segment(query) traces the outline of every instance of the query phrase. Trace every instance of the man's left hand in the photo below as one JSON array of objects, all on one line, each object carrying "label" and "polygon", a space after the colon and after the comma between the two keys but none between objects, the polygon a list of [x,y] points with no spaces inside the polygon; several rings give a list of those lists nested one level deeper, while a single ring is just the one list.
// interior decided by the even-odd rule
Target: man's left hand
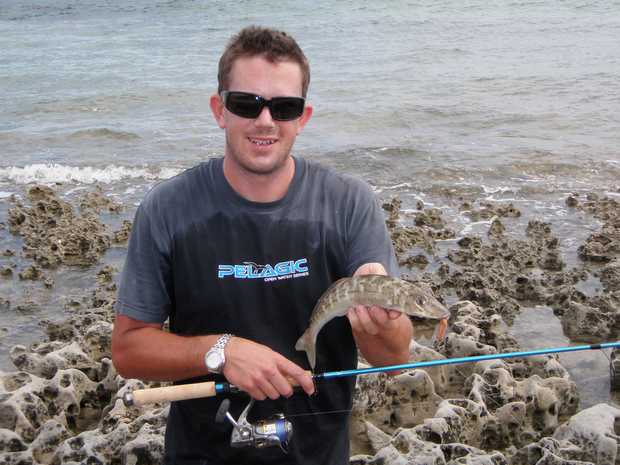
[{"label": "man's left hand", "polygon": [[396,320],[402,316],[401,312],[395,310],[391,310],[376,306],[369,307],[361,305],[349,308],[347,315],[353,331],[357,333],[365,333],[374,336],[378,335],[385,330],[389,331],[395,329],[400,324]]},{"label": "man's left hand", "polygon": [[[374,366],[381,366],[405,363],[409,358],[409,347],[413,331],[412,324],[408,316],[396,310],[391,310],[375,306],[365,306],[361,305],[349,308],[347,315],[357,347],[367,362]],[[360,266],[353,275],[357,276],[370,274],[387,275],[385,268],[379,263],[367,263]]]}]

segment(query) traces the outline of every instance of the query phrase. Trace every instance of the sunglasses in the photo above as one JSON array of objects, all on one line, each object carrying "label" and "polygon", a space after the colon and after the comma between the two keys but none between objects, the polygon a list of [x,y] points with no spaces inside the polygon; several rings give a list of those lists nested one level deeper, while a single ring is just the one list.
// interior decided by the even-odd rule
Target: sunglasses
[{"label": "sunglasses", "polygon": [[282,121],[289,121],[297,119],[302,115],[305,104],[305,99],[300,97],[274,97],[268,100],[261,96],[251,93],[236,91],[222,91],[221,96],[227,110],[240,117],[254,119],[258,117],[262,111],[264,107],[268,107],[273,120]]}]

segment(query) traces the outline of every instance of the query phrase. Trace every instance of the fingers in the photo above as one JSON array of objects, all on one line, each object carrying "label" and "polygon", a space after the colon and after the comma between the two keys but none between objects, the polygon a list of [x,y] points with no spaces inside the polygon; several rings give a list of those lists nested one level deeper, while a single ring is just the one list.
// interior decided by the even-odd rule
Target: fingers
[{"label": "fingers", "polygon": [[224,375],[228,381],[237,386],[256,400],[263,400],[267,398],[276,399],[281,396],[290,397],[293,393],[293,385],[300,385],[309,394],[314,393],[314,385],[311,375],[300,367],[268,347],[239,337],[233,337],[226,348],[226,362],[224,368]]},{"label": "fingers", "polygon": [[371,335],[377,335],[382,331],[393,327],[395,323],[394,321],[403,314],[397,311],[384,309],[376,306],[368,307],[360,305],[349,309],[347,316],[354,331],[367,333]]}]

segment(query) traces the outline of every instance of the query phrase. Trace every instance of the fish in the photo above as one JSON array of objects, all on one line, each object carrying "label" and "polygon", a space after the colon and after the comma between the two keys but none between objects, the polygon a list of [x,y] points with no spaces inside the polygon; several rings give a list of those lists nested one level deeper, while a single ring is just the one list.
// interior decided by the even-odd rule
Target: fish
[{"label": "fish", "polygon": [[450,313],[434,296],[429,286],[416,284],[397,278],[384,275],[360,275],[340,279],[334,282],[321,296],[313,309],[308,327],[296,343],[295,347],[296,351],[305,351],[310,365],[314,371],[316,363],[316,340],[319,332],[333,318],[346,315],[348,309],[356,305],[375,306],[402,312],[414,317],[426,319],[441,320],[441,324],[437,333],[438,337],[443,338]]}]

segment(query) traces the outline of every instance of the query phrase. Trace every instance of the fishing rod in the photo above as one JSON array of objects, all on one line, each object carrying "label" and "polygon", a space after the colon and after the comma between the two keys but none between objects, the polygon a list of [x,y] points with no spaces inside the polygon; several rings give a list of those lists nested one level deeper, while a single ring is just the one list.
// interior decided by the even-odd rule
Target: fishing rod
[{"label": "fishing rod", "polygon": [[[278,446],[286,453],[293,433],[293,425],[281,412],[272,418],[251,423],[248,419],[249,412],[255,402],[252,398],[236,421],[228,410],[230,403],[229,399],[224,399],[219,408],[215,419],[219,424],[227,420],[233,425],[230,444],[234,448],[249,447],[260,448]],[[540,349],[433,360],[385,366],[327,372],[311,374],[313,381],[318,381],[376,373],[449,365],[471,363],[490,360],[518,358],[557,353],[562,353],[589,350],[600,350],[620,347],[620,341],[604,343]],[[146,389],[139,389],[123,394],[123,401],[126,406],[140,406],[148,403],[185,400],[203,397],[211,397],[242,392],[238,387],[226,382],[202,382],[189,384]],[[620,385],[620,370],[616,373],[614,363],[610,364],[612,387]],[[292,385],[299,386],[295,380],[287,378]]]},{"label": "fishing rod", "polygon": [[[336,371],[311,374],[314,381],[318,381],[376,373],[458,364],[472,363],[489,360],[517,358],[557,353],[562,353],[589,350],[600,350],[620,347],[620,341],[595,344],[559,347],[473,356],[433,360],[385,366]],[[139,406],[150,403],[185,400],[203,397],[209,397],[242,392],[237,386],[224,382],[201,382],[189,384],[153,388],[139,389],[124,394],[123,399],[126,406]],[[288,379],[294,385],[298,385],[294,380]]]}]

